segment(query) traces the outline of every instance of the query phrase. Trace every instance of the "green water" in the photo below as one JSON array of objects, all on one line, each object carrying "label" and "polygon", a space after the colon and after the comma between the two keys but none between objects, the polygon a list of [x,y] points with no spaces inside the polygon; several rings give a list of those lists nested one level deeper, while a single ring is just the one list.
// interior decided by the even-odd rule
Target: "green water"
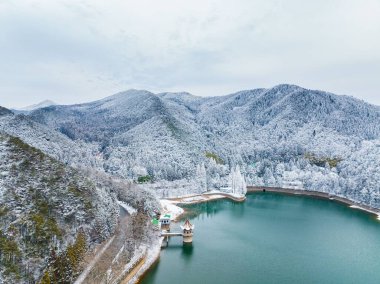
[{"label": "green water", "polygon": [[189,206],[191,222],[196,225],[193,245],[184,247],[180,238],[171,238],[168,247],[162,250],[160,260],[143,279],[142,283],[178,283],[182,284],[215,283],[363,283],[380,283],[380,222],[373,216],[332,201],[299,196],[292,196],[269,193],[250,194],[245,203],[236,203],[226,200],[222,200]]}]

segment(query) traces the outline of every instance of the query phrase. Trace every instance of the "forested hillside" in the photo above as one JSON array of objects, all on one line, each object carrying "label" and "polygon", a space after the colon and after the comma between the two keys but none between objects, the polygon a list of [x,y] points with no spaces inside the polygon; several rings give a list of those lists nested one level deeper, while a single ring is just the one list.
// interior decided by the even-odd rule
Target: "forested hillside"
[{"label": "forested hillside", "polygon": [[[28,145],[18,138],[0,132],[0,283],[21,283],[38,281],[43,275],[45,280],[49,279],[55,283],[71,283],[82,269],[81,265],[84,256],[92,247],[113,235],[117,227],[119,215],[119,199],[138,209],[144,215],[148,217],[148,213],[159,208],[155,198],[141,189],[135,189],[126,183],[119,185],[101,174],[92,173],[87,170],[83,172],[68,166],[46,155],[42,151]],[[135,244],[128,239],[130,245],[126,251],[130,258],[136,249]],[[144,224],[131,224],[128,230],[133,231]],[[135,243],[140,243],[143,236],[133,235]]]},{"label": "forested hillside", "polygon": [[[248,185],[268,185],[291,186],[334,193],[379,207],[378,195],[380,188],[376,182],[380,160],[375,154],[380,136],[380,108],[347,96],[340,96],[325,92],[305,89],[294,85],[280,85],[269,89],[248,90],[225,96],[215,97],[197,97],[187,93],[167,93],[155,94],[147,91],[131,90],[119,93],[101,100],[84,104],[67,106],[52,106],[36,110],[25,116],[2,115],[0,127],[5,131],[20,137],[32,145],[73,166],[85,165],[124,179],[144,183],[147,188],[153,189],[160,195],[168,196],[225,187],[232,183],[231,171],[238,165]],[[358,159],[358,155],[366,150],[371,151],[370,159]],[[360,162],[364,166],[352,167]],[[372,164],[366,169],[365,164]],[[41,137],[47,137],[47,142]]]},{"label": "forested hillside", "polygon": [[[269,89],[254,89],[219,97],[197,97],[187,93],[168,93],[154,94],[147,91],[129,90],[95,102],[70,106],[53,106],[36,110],[28,116],[35,121],[60,132],[80,145],[85,142],[96,155],[90,155],[90,161],[94,157],[100,158],[92,164],[108,173],[124,178],[149,182],[147,186],[156,190],[159,195],[174,195],[227,186],[231,180],[231,169],[238,165],[249,185],[270,185],[293,186],[336,193],[380,207],[377,196],[379,189],[373,178],[378,174],[376,168],[372,166],[370,175],[361,167],[354,169],[346,166],[356,162],[350,160],[368,144],[376,145],[380,135],[380,112],[378,107],[350,97],[336,95],[321,91],[309,90],[293,85],[280,85]],[[365,196],[359,192],[363,192],[362,176],[367,177],[369,183],[374,184]],[[200,168],[205,168],[206,175],[202,176]],[[378,164],[379,160],[374,157],[371,163]],[[83,157],[83,163],[89,162]]]},{"label": "forested hillside", "polygon": [[[96,187],[92,182],[75,170],[51,158],[40,151],[26,144],[18,138],[1,133],[0,138],[1,155],[0,164],[0,178],[1,230],[0,234],[1,242],[1,273],[8,283],[17,283],[27,279],[33,280],[38,279],[49,260],[55,265],[51,258],[56,258],[56,261],[68,261],[64,264],[59,264],[61,271],[55,271],[63,279],[73,277],[79,268],[77,263],[91,243],[98,242],[110,236],[114,230],[116,225],[119,211],[115,195]],[[78,259],[71,259],[70,253]],[[69,256],[60,258],[63,253]]]}]

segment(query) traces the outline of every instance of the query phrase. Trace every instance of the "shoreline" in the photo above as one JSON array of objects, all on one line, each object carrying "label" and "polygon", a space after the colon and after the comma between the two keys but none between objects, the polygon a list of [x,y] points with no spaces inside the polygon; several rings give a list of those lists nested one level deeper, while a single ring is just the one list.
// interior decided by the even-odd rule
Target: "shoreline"
[{"label": "shoreline", "polygon": [[[327,200],[331,200],[348,206],[349,208],[363,211],[369,214],[377,216],[377,220],[380,220],[380,209],[375,208],[355,202],[346,198],[323,192],[306,190],[276,187],[254,186],[247,186],[247,194],[252,194],[265,191],[267,192],[291,195],[309,196],[314,198],[318,198]],[[236,202],[244,202],[247,197],[240,197],[225,193],[214,191],[206,193],[183,196],[172,198],[161,199],[160,201],[165,201],[176,207],[182,209],[181,213],[175,214],[174,222],[177,222],[179,217],[185,213],[185,209],[177,205],[186,204],[196,204],[222,199],[229,199]],[[145,274],[159,261],[161,249],[161,245],[159,249],[156,253],[154,260],[147,265],[135,274],[135,275],[131,280],[136,284],[140,283]],[[160,238],[159,243],[162,243],[162,238]]]},{"label": "shoreline", "polygon": [[361,204],[346,198],[323,192],[317,191],[306,190],[298,189],[284,188],[276,187],[254,186],[247,186],[247,194],[251,193],[264,192],[268,192],[284,194],[293,195],[310,196],[310,197],[323,199],[336,201],[336,202],[344,204],[353,209],[357,209],[368,213],[372,215],[376,215],[378,220],[380,221],[380,209],[372,207],[367,205]]},{"label": "shoreline", "polygon": [[[236,196],[231,194],[212,191],[207,193],[190,195],[179,197],[173,198],[159,199],[164,209],[163,211],[172,215],[173,222],[177,222],[179,217],[186,212],[182,207],[176,206],[179,204],[193,204],[207,202],[216,200],[221,199],[229,199],[236,202],[241,202],[245,201],[246,197],[240,196]],[[140,283],[145,274],[158,262],[160,258],[160,253],[162,248],[163,236],[158,239],[159,248],[157,251],[157,246],[154,247],[155,252],[152,252],[153,257],[142,265],[138,271],[134,271],[134,275],[128,275],[123,279],[127,282],[121,282],[122,284],[131,283],[137,284]]]},{"label": "shoreline", "polygon": [[161,199],[160,200],[163,210],[163,214],[169,213],[172,217],[171,220],[174,222],[178,222],[178,220],[187,210],[179,205],[197,204],[202,203],[213,201],[221,199],[228,199],[235,202],[243,202],[246,200],[246,196],[240,196],[222,192],[215,191],[211,191],[200,194],[189,195],[177,197]]},{"label": "shoreline", "polygon": [[236,202],[241,202],[245,201],[246,197],[227,193],[223,192],[213,191],[209,191],[211,192],[207,192],[200,194],[189,195],[163,199],[163,200],[167,200],[172,202],[174,204],[193,204],[202,203],[219,199],[229,199]]},{"label": "shoreline", "polygon": [[162,243],[164,238],[160,237],[157,242],[153,247],[153,249],[148,249],[147,255],[145,257],[145,261],[144,263],[137,272],[136,270],[133,276],[128,275],[128,281],[125,281],[125,277],[122,282],[119,283],[122,284],[136,284],[141,283],[141,281],[145,275],[159,260],[161,251]]}]

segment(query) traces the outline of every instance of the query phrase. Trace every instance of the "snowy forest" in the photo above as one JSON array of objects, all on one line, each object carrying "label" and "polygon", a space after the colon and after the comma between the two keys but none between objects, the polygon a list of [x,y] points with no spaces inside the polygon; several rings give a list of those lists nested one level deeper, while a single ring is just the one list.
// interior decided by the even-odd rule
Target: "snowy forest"
[{"label": "snowy forest", "polygon": [[[143,228],[148,222],[136,222],[143,217],[147,219],[150,213],[159,210],[159,205],[154,195],[124,180],[113,179],[104,173],[95,171],[88,168],[77,169],[67,166],[15,137],[0,133],[0,283],[34,283],[40,279],[39,283],[72,283],[83,269],[82,263],[87,252],[93,250],[96,245],[116,234],[114,248],[123,247],[123,256],[127,260],[132,258],[137,247],[148,240],[146,234],[151,234],[151,228]],[[137,212],[128,218],[124,217],[123,225],[128,227],[124,230],[117,229],[120,215],[119,201],[131,205]]]},{"label": "snowy forest", "polygon": [[90,167],[124,179],[140,183],[145,187],[156,191],[158,196],[173,196],[226,188],[231,190],[233,170],[237,165],[247,185],[261,185],[291,187],[328,192],[346,197],[376,207],[380,207],[379,193],[380,187],[376,182],[379,172],[378,148],[380,136],[380,108],[347,96],[340,96],[325,92],[305,89],[294,85],[279,85],[269,89],[259,89],[243,91],[220,97],[197,97],[187,93],[166,93],[154,94],[148,91],[132,90],[122,92],[98,101],[79,105],[63,106],[55,105],[38,109],[22,115],[6,115],[2,117],[1,130],[21,138],[25,141],[69,165]]},{"label": "snowy forest", "polygon": [[[107,238],[115,232],[119,215],[118,202],[122,201],[148,216],[160,210],[156,197],[163,198],[219,190],[239,195],[245,194],[248,186],[272,186],[320,191],[344,197],[380,209],[380,107],[346,96],[340,96],[325,92],[305,89],[294,85],[281,85],[268,89],[255,89],[218,97],[197,97],[187,93],[154,93],[137,90],[122,92],[98,101],[77,105],[53,105],[17,114],[0,106],[0,156],[0,202],[8,205],[0,207],[1,220],[0,245],[12,249],[0,257],[2,264],[0,274],[16,272],[25,279],[39,279],[48,263],[52,263],[45,253],[53,249],[57,256],[80,250],[85,242],[88,248]],[[128,255],[137,245],[124,235],[119,243]],[[71,264],[71,272],[61,272],[71,279],[79,271]],[[25,260],[32,256],[38,258],[33,264]],[[39,235],[41,227],[51,235]],[[43,172],[46,177],[41,178],[36,171]],[[23,172],[16,172],[16,167],[23,167]],[[42,216],[48,216],[49,222],[44,222]],[[28,242],[41,245],[29,247]],[[47,239],[50,245],[42,246]],[[33,266],[36,276],[30,273]],[[26,196],[33,196],[31,203]],[[147,239],[143,236],[136,239]]]}]

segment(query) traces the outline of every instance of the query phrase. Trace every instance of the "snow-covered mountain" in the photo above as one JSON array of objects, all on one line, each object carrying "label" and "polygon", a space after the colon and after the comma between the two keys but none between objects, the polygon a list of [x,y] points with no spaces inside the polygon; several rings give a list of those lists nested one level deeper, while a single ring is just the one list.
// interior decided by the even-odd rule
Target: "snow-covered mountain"
[{"label": "snow-covered mountain", "polygon": [[[53,105],[36,109],[25,114],[17,114],[0,106],[0,242],[8,247],[11,258],[1,258],[0,280],[8,280],[18,273],[23,281],[40,279],[46,269],[54,269],[55,261],[48,260],[48,252],[57,247],[58,257],[82,248],[83,238],[77,233],[82,231],[89,244],[99,241],[94,236],[105,238],[114,232],[117,217],[118,199],[148,214],[157,210],[158,204],[151,190],[162,196],[173,196],[190,192],[197,193],[216,188],[230,189],[236,193],[245,190],[245,184],[290,187],[295,187],[332,193],[380,209],[380,107],[346,96],[340,96],[321,91],[309,90],[293,85],[280,85],[269,89],[254,89],[218,97],[199,97],[186,93],[165,93],[155,94],[147,91],[131,90],[89,103],[67,106]],[[131,255],[137,244],[129,240],[126,244]],[[143,188],[137,188],[127,180],[143,183]],[[78,271],[70,271],[70,280]],[[26,267],[34,269],[34,275]],[[148,238],[142,235],[135,239]]]},{"label": "snow-covered mountain", "polygon": [[37,110],[37,109],[46,107],[54,105],[56,105],[56,103],[50,100],[44,100],[39,103],[27,106],[22,108],[16,109],[15,110],[16,112],[21,113],[27,113],[31,111]]},{"label": "snow-covered mountain", "polygon": [[45,153],[57,159],[66,164],[69,164],[73,166],[89,166],[93,168],[102,168],[102,160],[99,156],[98,146],[78,141],[74,141],[61,133],[53,130],[44,125],[35,122],[28,117],[22,114],[16,115],[4,108],[2,112],[0,108],[0,132],[4,132],[10,135],[17,136],[30,145],[35,147],[41,150]]},{"label": "snow-covered mountain", "polygon": [[[45,154],[39,150],[26,144],[19,138],[0,133],[0,243],[1,249],[0,264],[0,283],[21,283],[34,282],[39,279],[48,262],[53,265],[51,254],[53,250],[56,257],[68,252],[70,245],[73,253],[77,254],[80,259],[87,247],[108,237],[114,232],[118,221],[119,209],[115,192],[95,184],[78,171],[61,163]],[[76,247],[74,243],[78,242],[78,237],[83,243],[83,247]],[[74,269],[75,263],[67,263]]]},{"label": "snow-covered mountain", "polygon": [[[4,108],[0,108],[0,277],[0,283],[26,283],[38,281],[47,270],[70,284],[81,269],[77,264],[85,252],[96,244],[114,234],[119,218],[119,200],[137,209],[144,217],[159,209],[156,197],[147,191],[123,180],[113,179],[108,175],[95,169],[102,169],[102,158],[98,156],[99,151],[96,145],[71,140],[66,136],[32,120],[24,115],[16,115]],[[130,258],[146,235],[129,235],[127,231],[125,238],[124,251]],[[140,229],[144,225],[129,221],[130,230]],[[142,232],[150,232],[149,228]],[[74,253],[77,258],[71,258]]]},{"label": "snow-covered mountain", "polygon": [[[375,152],[380,134],[380,108],[347,96],[340,96],[321,91],[309,90],[293,85],[279,85],[272,88],[249,90],[218,97],[197,97],[187,93],[166,93],[154,94],[148,91],[130,90],[90,103],[67,106],[52,106],[36,110],[23,118],[49,130],[53,129],[64,135],[63,141],[80,145],[82,156],[71,157],[75,163],[88,163],[87,157],[99,159],[90,163],[108,173],[127,179],[132,179],[155,180],[154,188],[161,194],[170,195],[192,191],[202,191],[204,187],[198,185],[207,183],[208,189],[229,185],[231,169],[238,165],[248,184],[287,185],[296,184],[304,188],[327,191],[380,207],[380,201],[376,195],[380,189],[373,179],[378,170],[375,166],[380,162],[374,155],[367,162],[373,164],[373,175],[368,176],[371,186],[368,195],[355,193],[364,192],[361,177],[368,174],[361,167],[354,169],[346,166],[358,161],[355,154],[368,149]],[[207,169],[206,182],[199,174],[199,167]],[[351,171],[343,174],[343,166]]]},{"label": "snow-covered mountain", "polygon": [[12,111],[11,111],[6,108],[0,106],[0,116],[11,115],[12,115]]}]

